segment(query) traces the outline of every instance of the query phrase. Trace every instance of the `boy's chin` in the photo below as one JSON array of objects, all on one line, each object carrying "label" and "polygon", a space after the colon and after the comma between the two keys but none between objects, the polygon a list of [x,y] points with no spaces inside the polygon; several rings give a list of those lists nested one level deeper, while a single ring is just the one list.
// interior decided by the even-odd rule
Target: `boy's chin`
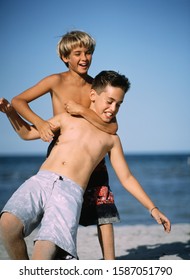
[{"label": "boy's chin", "polygon": [[106,118],[102,120],[104,121],[102,122],[109,123],[112,121],[112,117],[110,120],[110,118]]}]

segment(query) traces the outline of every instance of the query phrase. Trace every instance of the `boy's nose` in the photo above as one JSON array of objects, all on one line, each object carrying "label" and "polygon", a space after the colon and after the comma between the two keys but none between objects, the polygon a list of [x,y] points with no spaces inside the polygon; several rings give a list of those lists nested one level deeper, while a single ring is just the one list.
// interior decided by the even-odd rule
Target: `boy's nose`
[{"label": "boy's nose", "polygon": [[81,53],[81,58],[82,60],[86,60],[86,54],[85,53]]},{"label": "boy's nose", "polygon": [[116,110],[116,104],[112,103],[111,106],[112,113],[113,112],[117,111]]}]

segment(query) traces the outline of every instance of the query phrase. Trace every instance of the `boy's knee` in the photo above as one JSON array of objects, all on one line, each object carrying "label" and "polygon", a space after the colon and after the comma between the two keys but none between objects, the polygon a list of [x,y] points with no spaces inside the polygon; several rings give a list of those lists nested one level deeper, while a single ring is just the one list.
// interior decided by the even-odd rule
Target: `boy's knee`
[{"label": "boy's knee", "polygon": [[6,235],[10,236],[15,235],[22,234],[23,229],[23,225],[21,221],[14,215],[10,213],[6,212],[5,212],[1,215],[0,220],[0,231],[2,235],[6,236]]}]

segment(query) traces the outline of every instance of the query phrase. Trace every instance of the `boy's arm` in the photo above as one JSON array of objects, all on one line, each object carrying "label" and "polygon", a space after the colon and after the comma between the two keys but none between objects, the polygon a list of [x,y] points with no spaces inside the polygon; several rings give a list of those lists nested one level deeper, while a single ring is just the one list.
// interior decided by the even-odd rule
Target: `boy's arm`
[{"label": "boy's arm", "polygon": [[39,131],[40,137],[43,141],[49,141],[49,139],[53,137],[53,133],[50,126],[49,122],[48,122],[44,120],[40,117],[32,110],[28,104],[29,103],[34,100],[43,95],[51,91],[52,85],[52,84],[56,82],[56,76],[52,75],[43,79],[38,83],[37,84],[18,95],[13,98],[11,102],[12,105],[19,114],[28,121],[34,125],[37,129]]},{"label": "boy's arm", "polygon": [[120,140],[118,136],[112,136],[115,137],[114,147],[112,149],[109,154],[111,163],[120,181],[124,188],[136,198],[142,205],[148,209],[152,216],[158,223],[163,225],[166,232],[170,232],[171,227],[170,222],[166,216],[157,208],[150,198],[136,179],[132,174],[125,159]]},{"label": "boy's arm", "polygon": [[[0,98],[0,111],[6,114],[7,117],[12,126],[19,136],[24,140],[31,140],[40,139],[40,136],[38,131],[35,126],[29,124],[22,118],[19,115],[9,102],[4,98]],[[60,127],[60,115],[55,116],[49,120],[48,121],[49,124],[53,131],[56,132]],[[50,137],[49,142],[53,140],[53,138],[51,138]]]},{"label": "boy's arm", "polygon": [[118,130],[118,126],[116,118],[113,119],[111,123],[107,123],[103,122],[99,116],[92,110],[88,108],[86,108],[79,104],[75,102],[70,100],[65,104],[65,108],[68,113],[72,115],[79,115],[86,119],[88,121],[99,129],[107,133],[112,134],[116,134],[117,130]]},{"label": "boy's arm", "polygon": [[7,117],[12,126],[17,133],[22,139],[27,140],[31,140],[38,139],[40,138],[39,133],[35,127],[30,125],[21,118],[16,111],[6,99],[2,98],[0,98],[0,111],[6,114]]}]

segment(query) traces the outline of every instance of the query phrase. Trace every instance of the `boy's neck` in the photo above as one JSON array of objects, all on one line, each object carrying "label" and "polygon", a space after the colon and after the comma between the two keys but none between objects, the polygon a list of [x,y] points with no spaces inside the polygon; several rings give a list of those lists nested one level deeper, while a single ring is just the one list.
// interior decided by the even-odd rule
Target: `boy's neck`
[{"label": "boy's neck", "polygon": [[68,72],[68,76],[69,75],[74,79],[75,79],[76,82],[83,83],[83,84],[88,83],[92,83],[93,79],[92,77],[87,74],[89,73],[82,74],[69,70]]}]

